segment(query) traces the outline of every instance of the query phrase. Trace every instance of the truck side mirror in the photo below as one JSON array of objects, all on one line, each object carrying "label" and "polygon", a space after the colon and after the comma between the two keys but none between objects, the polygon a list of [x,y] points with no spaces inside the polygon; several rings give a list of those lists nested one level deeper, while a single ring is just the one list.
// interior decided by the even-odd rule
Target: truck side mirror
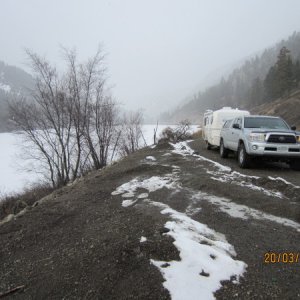
[{"label": "truck side mirror", "polygon": [[291,126],[291,130],[296,130],[296,126]]},{"label": "truck side mirror", "polygon": [[240,125],[236,123],[234,123],[233,126],[234,129],[240,129]]}]

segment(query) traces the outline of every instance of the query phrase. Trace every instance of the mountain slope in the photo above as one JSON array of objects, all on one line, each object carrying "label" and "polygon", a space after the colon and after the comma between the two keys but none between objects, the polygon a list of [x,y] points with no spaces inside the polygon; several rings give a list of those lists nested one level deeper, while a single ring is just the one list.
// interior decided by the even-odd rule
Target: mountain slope
[{"label": "mountain slope", "polygon": [[33,77],[29,74],[20,68],[13,66],[6,65],[4,62],[0,61],[0,132],[7,131],[8,129],[8,110],[7,101],[16,96],[22,95],[27,96],[29,93],[29,89],[33,87]]},{"label": "mountain slope", "polygon": [[289,125],[293,125],[297,126],[298,131],[300,128],[300,90],[297,90],[289,96],[285,98],[280,98],[276,100],[269,103],[264,104],[251,109],[251,114],[257,114],[268,115],[279,116],[288,122]]},{"label": "mountain slope", "polygon": [[163,113],[160,119],[170,122],[175,122],[188,117],[193,122],[198,122],[206,109],[218,109],[225,106],[237,107],[247,109],[251,109],[254,107],[265,103],[266,101],[263,96],[263,82],[271,67],[276,63],[279,51],[284,46],[290,50],[290,54],[293,61],[300,60],[300,32],[295,32],[294,34],[270,48],[265,50],[259,55],[245,61],[243,65],[235,69],[229,74],[227,78],[222,78],[219,84],[214,85],[207,89],[198,93],[188,102],[183,105],[179,106],[171,112]]}]

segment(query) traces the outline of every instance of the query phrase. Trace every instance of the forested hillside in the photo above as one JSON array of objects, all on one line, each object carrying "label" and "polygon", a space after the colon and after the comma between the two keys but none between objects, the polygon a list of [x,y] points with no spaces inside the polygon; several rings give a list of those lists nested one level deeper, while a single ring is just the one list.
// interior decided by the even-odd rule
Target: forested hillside
[{"label": "forested hillside", "polygon": [[33,80],[32,76],[27,73],[23,70],[19,68],[12,66],[6,65],[4,62],[0,61],[0,132],[8,130],[8,109],[7,102],[11,98],[17,96],[24,95],[28,95],[29,90],[33,85]]},{"label": "forested hillside", "polygon": [[286,97],[293,91],[299,87],[300,75],[300,32],[296,32],[288,38],[278,43],[273,47],[266,49],[259,55],[245,61],[241,67],[234,69],[230,75],[226,78],[222,78],[219,83],[203,91],[199,91],[189,102],[182,106],[177,108],[172,112],[166,112],[159,118],[168,122],[181,120],[188,117],[191,121],[199,123],[201,116],[206,109],[216,109],[227,106],[249,109],[275,100],[279,97]]}]

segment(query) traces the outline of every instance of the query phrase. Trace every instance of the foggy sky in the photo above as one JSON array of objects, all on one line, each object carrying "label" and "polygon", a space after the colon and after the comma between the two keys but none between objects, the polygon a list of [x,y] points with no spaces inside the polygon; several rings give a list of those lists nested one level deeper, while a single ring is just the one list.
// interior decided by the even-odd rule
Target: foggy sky
[{"label": "foggy sky", "polygon": [[263,49],[300,30],[300,1],[296,0],[220,0],[216,1],[188,0],[33,0],[0,0],[0,59],[7,63],[25,68],[26,57],[24,53],[24,46],[56,62],[60,61],[60,45],[71,48],[75,47],[82,60],[95,53],[99,44],[102,43],[107,56],[106,60],[109,73],[109,83],[114,86],[113,93],[126,109],[146,108],[149,115],[156,111],[161,112],[167,109],[170,103],[174,105],[187,96],[201,89],[208,78],[221,76],[222,70],[238,61]]}]

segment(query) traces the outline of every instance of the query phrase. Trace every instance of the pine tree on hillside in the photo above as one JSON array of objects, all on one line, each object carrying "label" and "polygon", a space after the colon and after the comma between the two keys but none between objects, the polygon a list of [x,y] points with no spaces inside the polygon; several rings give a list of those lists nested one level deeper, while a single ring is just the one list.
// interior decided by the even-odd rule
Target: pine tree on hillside
[{"label": "pine tree on hillside", "polygon": [[254,79],[252,85],[250,89],[250,99],[249,99],[252,106],[254,106],[259,105],[263,103],[264,95],[264,86],[262,80],[258,77]]},{"label": "pine tree on hillside", "polygon": [[269,71],[264,81],[265,97],[266,100],[268,101],[273,100],[279,97],[280,95],[280,91],[278,81],[278,75],[277,68],[276,66],[272,66]]},{"label": "pine tree on hillside", "polygon": [[290,91],[295,87],[295,73],[297,73],[291,57],[290,52],[286,47],[282,47],[279,53],[277,63],[272,67],[271,67],[265,78],[264,84],[266,95],[266,100],[273,100],[277,98],[285,95],[289,95]]},{"label": "pine tree on hillside", "polygon": [[277,67],[277,82],[279,89],[280,96],[283,96],[286,92],[288,95],[291,89],[292,89],[293,81],[293,75],[292,68],[293,64],[290,55],[290,51],[285,47],[283,47],[280,51],[279,55],[278,56],[278,60],[276,65]]},{"label": "pine tree on hillside", "polygon": [[294,87],[298,87],[299,86],[300,78],[300,63],[298,59],[295,64],[293,66],[293,77]]}]

